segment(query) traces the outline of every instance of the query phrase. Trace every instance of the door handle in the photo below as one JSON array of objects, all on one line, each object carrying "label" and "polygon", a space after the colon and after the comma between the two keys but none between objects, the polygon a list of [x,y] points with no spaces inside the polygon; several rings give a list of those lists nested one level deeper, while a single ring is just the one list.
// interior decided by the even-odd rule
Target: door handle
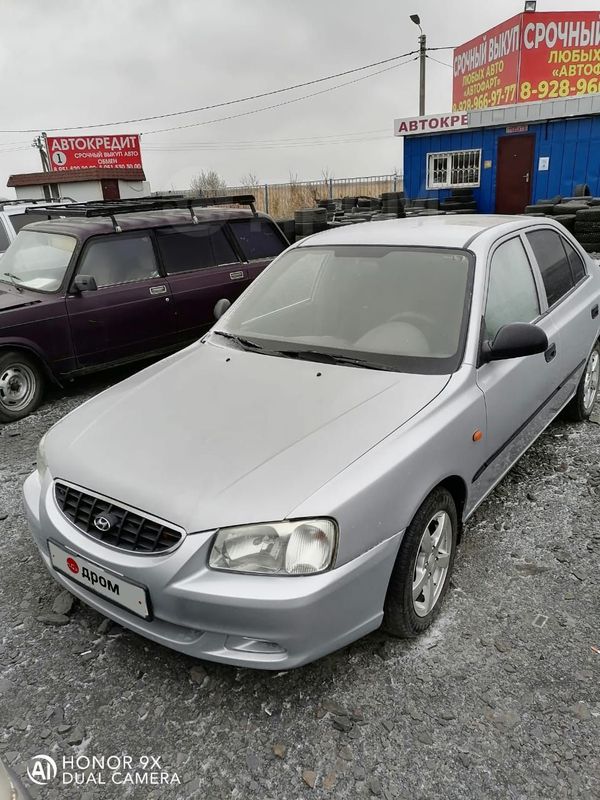
[{"label": "door handle", "polygon": [[591,312],[591,317],[594,319],[598,317],[599,311],[599,305],[597,304],[592,307]]},{"label": "door handle", "polygon": [[167,289],[166,285],[156,285],[158,286],[153,286],[149,288],[149,293],[152,295],[163,295],[167,293]]},{"label": "door handle", "polygon": [[239,271],[230,272],[229,274],[230,280],[239,280],[244,278],[245,274],[243,270],[237,270]]},{"label": "door handle", "polygon": [[528,185],[529,182],[530,180],[530,172],[528,172],[524,174],[523,177]]},{"label": "door handle", "polygon": [[552,343],[544,353],[545,359],[548,363],[554,359],[557,351],[556,344]]}]

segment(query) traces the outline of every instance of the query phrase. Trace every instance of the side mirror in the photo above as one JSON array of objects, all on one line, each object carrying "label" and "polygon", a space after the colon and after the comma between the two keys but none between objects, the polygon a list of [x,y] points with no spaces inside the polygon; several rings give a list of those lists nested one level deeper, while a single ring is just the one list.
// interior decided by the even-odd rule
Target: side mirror
[{"label": "side mirror", "polygon": [[97,291],[98,287],[95,278],[89,275],[76,275],[71,285],[71,291],[76,294],[80,294],[85,291]]},{"label": "side mirror", "polygon": [[223,315],[227,311],[231,305],[230,300],[226,298],[222,298],[215,304],[213,312],[215,320],[219,320]]},{"label": "side mirror", "polygon": [[547,351],[549,345],[546,333],[535,325],[527,323],[511,323],[500,328],[492,342],[487,341],[482,344],[481,363],[527,356]]}]

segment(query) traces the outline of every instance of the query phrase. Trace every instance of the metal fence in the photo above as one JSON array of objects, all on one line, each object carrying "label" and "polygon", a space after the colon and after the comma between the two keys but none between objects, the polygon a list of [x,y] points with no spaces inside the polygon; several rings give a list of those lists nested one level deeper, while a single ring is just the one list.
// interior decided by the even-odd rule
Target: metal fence
[{"label": "metal fence", "polygon": [[291,217],[296,210],[315,206],[318,200],[332,200],[346,196],[355,197],[362,196],[377,197],[383,192],[401,191],[403,187],[402,176],[395,174],[347,178],[325,178],[313,181],[291,181],[287,183],[249,185],[223,188],[204,192],[208,197],[223,194],[255,194],[257,208],[279,219]]}]

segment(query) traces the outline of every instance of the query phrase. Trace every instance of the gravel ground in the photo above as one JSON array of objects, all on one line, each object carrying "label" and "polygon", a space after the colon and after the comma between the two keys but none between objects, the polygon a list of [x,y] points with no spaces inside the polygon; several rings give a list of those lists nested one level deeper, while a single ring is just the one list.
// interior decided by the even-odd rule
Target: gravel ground
[{"label": "gravel ground", "polygon": [[89,608],[69,600],[47,574],[28,535],[20,498],[20,485],[34,463],[37,442],[49,426],[82,401],[124,374],[113,375],[79,384],[70,395],[53,397],[35,416],[0,429],[0,757],[23,775],[32,756],[131,756],[135,762],[154,755],[173,783],[161,786],[115,785],[109,770],[80,773],[88,781],[105,779],[107,785],[59,786],[58,779],[32,792],[35,798],[120,798],[252,799],[341,798],[583,798],[600,797],[600,442],[600,408],[596,410],[598,424],[553,424],[468,523],[456,561],[453,585],[439,619],[425,638],[407,644],[376,633],[308,667],[285,673],[264,673],[194,661],[110,624]]}]

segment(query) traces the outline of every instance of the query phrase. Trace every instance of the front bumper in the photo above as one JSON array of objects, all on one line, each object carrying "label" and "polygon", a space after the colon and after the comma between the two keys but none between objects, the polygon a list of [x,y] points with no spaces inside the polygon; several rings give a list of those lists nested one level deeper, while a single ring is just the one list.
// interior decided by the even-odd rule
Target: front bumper
[{"label": "front bumper", "polygon": [[[154,641],[194,657],[246,667],[281,670],[300,666],[346,645],[378,627],[382,619],[385,594],[402,534],[398,533],[352,561],[328,572],[312,576],[283,577],[230,574],[207,569],[207,556],[214,531],[188,535],[176,551],[163,555],[139,555],[109,548],[82,533],[64,517],[54,501],[52,476],[35,472],[26,479],[23,489],[26,512],[33,537],[45,563],[55,580],[87,604],[121,625]],[[147,621],[91,592],[54,570],[50,562],[47,543],[49,538],[101,566],[149,588],[154,617]]]}]

